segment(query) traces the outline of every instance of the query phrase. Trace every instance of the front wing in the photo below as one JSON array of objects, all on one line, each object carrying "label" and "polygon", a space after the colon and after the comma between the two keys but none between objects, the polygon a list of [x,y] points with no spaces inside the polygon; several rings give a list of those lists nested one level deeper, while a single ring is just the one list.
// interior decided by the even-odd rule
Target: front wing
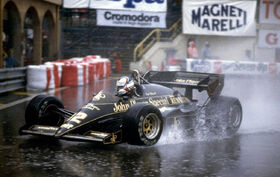
[{"label": "front wing", "polygon": [[82,141],[90,141],[97,142],[105,144],[113,144],[120,143],[122,140],[122,130],[112,133],[101,132],[93,131],[89,131],[85,134],[81,135],[82,134],[67,134],[60,136],[56,136],[56,133],[59,129],[59,127],[53,126],[37,125],[33,125],[27,128],[23,128],[20,130],[20,134],[26,134],[37,135],[53,137],[61,139],[73,140]]}]

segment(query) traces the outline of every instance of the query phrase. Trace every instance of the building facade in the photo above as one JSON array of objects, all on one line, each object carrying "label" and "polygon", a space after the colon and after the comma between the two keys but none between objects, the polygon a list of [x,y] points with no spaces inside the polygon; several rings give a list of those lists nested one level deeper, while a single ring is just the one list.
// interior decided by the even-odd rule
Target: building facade
[{"label": "building facade", "polygon": [[59,10],[63,0],[0,0],[0,34],[2,34],[2,41],[0,44],[0,67],[4,67],[4,58],[9,57],[15,58],[18,66],[24,66],[32,64],[40,64],[46,60],[57,57],[59,49]]}]

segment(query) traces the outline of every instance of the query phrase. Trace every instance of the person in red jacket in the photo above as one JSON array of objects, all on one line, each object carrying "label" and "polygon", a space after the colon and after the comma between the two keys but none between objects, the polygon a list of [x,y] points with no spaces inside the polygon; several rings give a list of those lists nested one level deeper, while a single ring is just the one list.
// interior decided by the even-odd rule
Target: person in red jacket
[{"label": "person in red jacket", "polygon": [[111,59],[112,66],[112,70],[117,73],[121,72],[122,68],[122,64],[121,59],[120,59],[118,54],[117,52],[113,52]]},{"label": "person in red jacket", "polygon": [[116,62],[116,71],[117,73],[121,72],[122,68],[122,63],[120,59],[117,59]]},{"label": "person in red jacket", "polygon": [[195,46],[195,42],[193,41],[192,40],[189,44],[189,46],[187,50],[188,58],[198,58],[198,52]]}]

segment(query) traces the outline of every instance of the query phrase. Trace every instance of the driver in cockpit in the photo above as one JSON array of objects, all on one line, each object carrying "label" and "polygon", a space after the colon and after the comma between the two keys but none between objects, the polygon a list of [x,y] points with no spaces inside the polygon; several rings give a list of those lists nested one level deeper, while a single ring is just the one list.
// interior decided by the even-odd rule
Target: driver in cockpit
[{"label": "driver in cockpit", "polygon": [[135,91],[136,89],[135,84],[132,78],[131,78],[127,76],[122,76],[117,80],[116,84],[117,90],[117,96],[121,97],[124,96],[128,96],[132,97],[131,96],[135,95]]}]

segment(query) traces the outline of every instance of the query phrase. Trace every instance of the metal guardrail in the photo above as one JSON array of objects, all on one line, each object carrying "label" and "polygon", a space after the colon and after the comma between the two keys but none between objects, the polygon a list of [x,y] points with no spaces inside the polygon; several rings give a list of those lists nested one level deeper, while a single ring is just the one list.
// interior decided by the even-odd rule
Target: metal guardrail
[{"label": "metal guardrail", "polygon": [[182,24],[181,26],[182,20],[181,18],[176,22],[168,29],[155,29],[148,34],[139,44],[135,47],[133,55],[134,62],[135,62],[147,52],[148,49],[155,43],[161,41],[173,40],[180,32],[181,34]]},{"label": "metal guardrail", "polygon": [[10,68],[0,69],[0,93],[4,93],[4,92],[16,90],[21,88],[25,88],[26,84],[26,67],[17,67],[15,68]]}]

